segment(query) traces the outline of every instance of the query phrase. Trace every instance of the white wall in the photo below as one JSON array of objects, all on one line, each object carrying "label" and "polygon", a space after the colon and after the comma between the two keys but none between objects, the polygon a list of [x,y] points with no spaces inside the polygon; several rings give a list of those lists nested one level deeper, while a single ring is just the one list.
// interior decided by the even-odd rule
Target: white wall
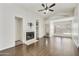
[{"label": "white wall", "polygon": [[51,38],[54,34],[54,24],[51,20],[49,26],[50,24],[50,31],[49,34]]},{"label": "white wall", "polygon": [[6,38],[2,35],[6,34],[4,32],[4,24],[3,21],[4,23],[3,17],[4,19],[3,14],[4,13],[3,10],[4,12],[2,4],[0,4],[0,48],[4,47],[3,46],[2,43],[3,45],[3,39]]},{"label": "white wall", "polygon": [[41,19],[39,19],[39,38],[42,38],[45,34],[45,20]]},{"label": "white wall", "polygon": [[73,34],[73,38],[72,38],[74,41],[77,47],[79,47],[79,4],[77,4],[76,9],[75,7],[74,14],[75,18],[72,23]]},{"label": "white wall", "polygon": [[45,33],[47,34],[48,33],[49,35],[50,28],[50,24],[49,19],[48,19],[44,21],[45,23]]},{"label": "white wall", "polygon": [[[26,32],[27,31],[28,31],[27,23],[29,19],[30,20],[34,23],[35,26],[35,21],[36,17],[34,16],[37,16],[33,14],[35,13],[32,13],[23,9],[24,8],[20,8],[18,5],[14,4],[0,4],[0,50],[1,50],[15,46],[15,16],[23,18],[23,42],[27,41],[26,40],[26,36],[25,38],[26,34],[25,36]],[[34,25],[34,32],[36,28],[35,27]],[[29,30],[31,30],[30,28]]]}]

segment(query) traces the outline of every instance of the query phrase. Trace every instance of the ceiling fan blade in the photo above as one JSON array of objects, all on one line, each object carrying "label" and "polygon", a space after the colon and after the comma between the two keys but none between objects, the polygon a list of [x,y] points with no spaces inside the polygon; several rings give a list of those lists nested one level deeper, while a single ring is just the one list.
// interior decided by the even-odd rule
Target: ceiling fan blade
[{"label": "ceiling fan blade", "polygon": [[54,10],[49,9],[49,11],[52,11],[53,13]]},{"label": "ceiling fan blade", "polygon": [[45,10],[49,9],[48,8],[47,3],[46,2],[46,6]]},{"label": "ceiling fan blade", "polygon": [[38,12],[45,10],[43,9],[37,11],[40,11]]},{"label": "ceiling fan blade", "polygon": [[42,5],[45,9],[45,6],[42,2]]},{"label": "ceiling fan blade", "polygon": [[48,7],[50,8],[56,5],[55,3],[51,5]]}]

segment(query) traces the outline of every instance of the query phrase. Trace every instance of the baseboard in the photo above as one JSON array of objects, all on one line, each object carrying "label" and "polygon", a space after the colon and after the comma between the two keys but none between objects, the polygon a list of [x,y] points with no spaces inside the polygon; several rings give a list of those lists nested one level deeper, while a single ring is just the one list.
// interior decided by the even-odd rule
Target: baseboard
[{"label": "baseboard", "polygon": [[17,46],[22,44],[24,43],[20,40],[16,40],[18,41],[15,41],[15,46]]}]

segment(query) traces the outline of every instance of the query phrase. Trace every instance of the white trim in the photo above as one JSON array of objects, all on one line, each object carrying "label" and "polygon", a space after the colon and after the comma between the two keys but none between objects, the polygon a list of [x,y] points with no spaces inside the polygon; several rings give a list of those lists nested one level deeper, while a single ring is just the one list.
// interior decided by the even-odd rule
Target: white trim
[{"label": "white trim", "polygon": [[[16,19],[17,21],[16,17],[19,18],[21,18],[22,22],[22,39],[23,39],[23,17],[16,16],[14,17],[15,21],[15,42],[16,40],[16,28],[17,24],[16,26]],[[24,42],[23,41],[23,40],[20,41]]]}]

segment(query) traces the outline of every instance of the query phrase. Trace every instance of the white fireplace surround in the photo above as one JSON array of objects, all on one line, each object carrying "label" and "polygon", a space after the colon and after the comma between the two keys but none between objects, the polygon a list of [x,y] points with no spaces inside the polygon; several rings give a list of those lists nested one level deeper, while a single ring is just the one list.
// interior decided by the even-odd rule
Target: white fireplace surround
[{"label": "white fireplace surround", "polygon": [[[34,32],[34,38],[30,39],[28,41],[26,37],[26,40],[25,43],[26,45],[30,45],[30,44],[36,43],[38,40],[36,40],[36,36],[35,35],[36,33],[33,31],[32,32]],[[27,34],[26,35],[27,36]],[[31,31],[30,31],[31,32]],[[27,33],[27,32],[26,33]]]}]

